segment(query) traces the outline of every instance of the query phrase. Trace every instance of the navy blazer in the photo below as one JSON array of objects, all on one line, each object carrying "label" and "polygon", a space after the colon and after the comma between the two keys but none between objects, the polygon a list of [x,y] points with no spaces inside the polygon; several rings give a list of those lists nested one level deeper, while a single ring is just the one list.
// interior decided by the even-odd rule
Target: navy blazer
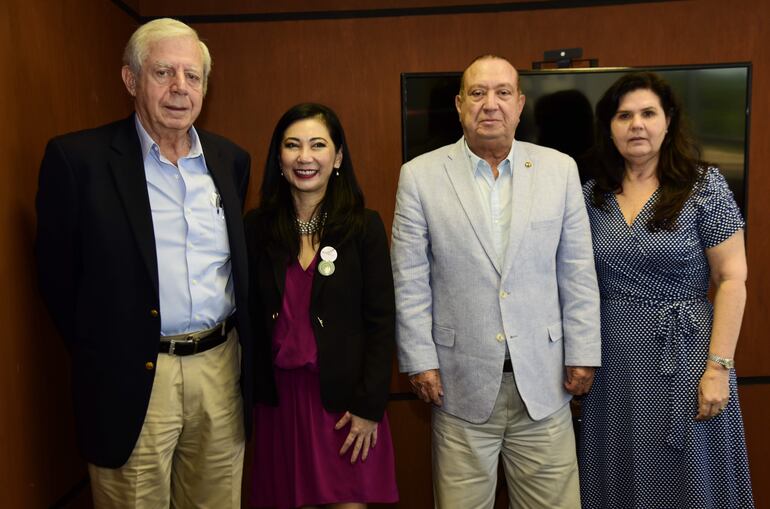
[{"label": "navy blazer", "polygon": [[[88,462],[108,468],[118,468],[128,460],[142,428],[155,375],[161,324],[155,237],[140,144],[133,115],[126,119],[94,129],[63,135],[49,141],[41,166],[36,204],[38,214],[36,253],[41,293],[72,357],[72,387],[78,447]],[[242,389],[245,401],[251,401],[251,332],[247,310],[248,279],[245,241],[242,226],[242,209],[249,179],[250,157],[245,151],[224,138],[197,129],[211,176],[223,200],[230,246],[236,306],[236,321],[242,348]],[[251,413],[246,405],[245,426],[249,431]]]},{"label": "navy blazer", "polygon": [[[395,342],[395,302],[387,236],[380,216],[375,211],[365,210],[365,226],[362,232],[341,243],[339,238],[323,236],[320,247],[333,246],[338,253],[333,274],[326,277],[315,271],[312,285],[310,315],[317,343],[322,405],[329,411],[345,411],[370,420],[381,421],[387,403]],[[290,258],[288,252],[267,246],[264,226],[257,210],[247,213],[245,224],[250,267],[251,316],[255,331],[256,378],[255,391],[257,401],[275,405],[277,400],[272,360],[272,340],[273,326],[281,309],[286,271]]]}]

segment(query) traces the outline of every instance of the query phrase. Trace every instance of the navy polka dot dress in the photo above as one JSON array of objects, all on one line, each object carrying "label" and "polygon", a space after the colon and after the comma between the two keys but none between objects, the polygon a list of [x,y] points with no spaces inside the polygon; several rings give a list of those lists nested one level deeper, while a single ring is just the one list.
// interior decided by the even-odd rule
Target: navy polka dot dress
[{"label": "navy polka dot dress", "polygon": [[583,420],[578,450],[583,509],[664,509],[754,508],[734,370],[730,375],[730,400],[723,414],[710,420],[697,422],[697,386],[705,368],[711,332],[712,307],[707,298],[709,283],[709,267],[704,250],[722,243],[743,226],[743,220],[724,179],[716,168],[708,168],[683,208],[674,231],[649,232],[647,225],[657,193],[653,195],[630,227],[625,221],[613,195],[608,195],[606,211],[590,205],[593,182],[587,183],[584,190],[592,231],[595,259],[601,295],[602,363],[591,390],[583,402]]}]

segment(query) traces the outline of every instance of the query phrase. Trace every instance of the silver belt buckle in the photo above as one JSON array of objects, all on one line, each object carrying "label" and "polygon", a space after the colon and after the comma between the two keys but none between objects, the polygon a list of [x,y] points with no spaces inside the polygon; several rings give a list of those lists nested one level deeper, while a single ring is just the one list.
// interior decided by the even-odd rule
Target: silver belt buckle
[{"label": "silver belt buckle", "polygon": [[174,340],[170,340],[170,342],[168,354],[170,355],[174,355],[176,341]]}]

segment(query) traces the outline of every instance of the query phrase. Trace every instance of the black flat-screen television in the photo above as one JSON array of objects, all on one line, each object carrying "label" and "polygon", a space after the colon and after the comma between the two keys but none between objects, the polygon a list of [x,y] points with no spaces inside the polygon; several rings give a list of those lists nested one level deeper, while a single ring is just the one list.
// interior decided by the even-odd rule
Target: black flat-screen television
[{"label": "black flat-screen television", "polygon": [[[644,70],[658,73],[672,85],[683,104],[685,115],[699,144],[702,159],[719,167],[727,180],[745,217],[750,103],[751,63],[713,65],[635,68],[568,69],[538,71],[520,71],[520,86],[527,99],[516,134],[516,139],[553,147],[574,157],[578,163],[582,181],[591,175],[590,160],[586,157],[593,143],[595,104],[614,81],[627,72]],[[459,87],[461,72],[405,73],[401,74],[403,161],[407,161],[421,154],[458,140],[462,133],[454,103]]]}]

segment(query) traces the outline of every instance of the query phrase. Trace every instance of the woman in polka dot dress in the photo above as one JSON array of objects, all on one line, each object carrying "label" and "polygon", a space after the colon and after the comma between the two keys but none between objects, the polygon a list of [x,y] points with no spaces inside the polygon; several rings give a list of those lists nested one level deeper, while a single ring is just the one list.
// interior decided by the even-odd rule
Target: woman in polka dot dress
[{"label": "woman in polka dot dress", "polygon": [[[732,360],[739,332],[745,300],[746,267],[742,219],[727,184],[717,169],[698,164],[695,146],[682,127],[680,107],[668,84],[652,73],[634,73],[620,78],[597,103],[600,160],[596,179],[587,183],[584,189],[592,230],[596,265],[602,297],[602,363],[592,389],[584,401],[579,453],[582,501],[585,509],[661,509],[754,508],[742,421]],[[715,290],[713,307],[707,299],[710,278]]]}]

